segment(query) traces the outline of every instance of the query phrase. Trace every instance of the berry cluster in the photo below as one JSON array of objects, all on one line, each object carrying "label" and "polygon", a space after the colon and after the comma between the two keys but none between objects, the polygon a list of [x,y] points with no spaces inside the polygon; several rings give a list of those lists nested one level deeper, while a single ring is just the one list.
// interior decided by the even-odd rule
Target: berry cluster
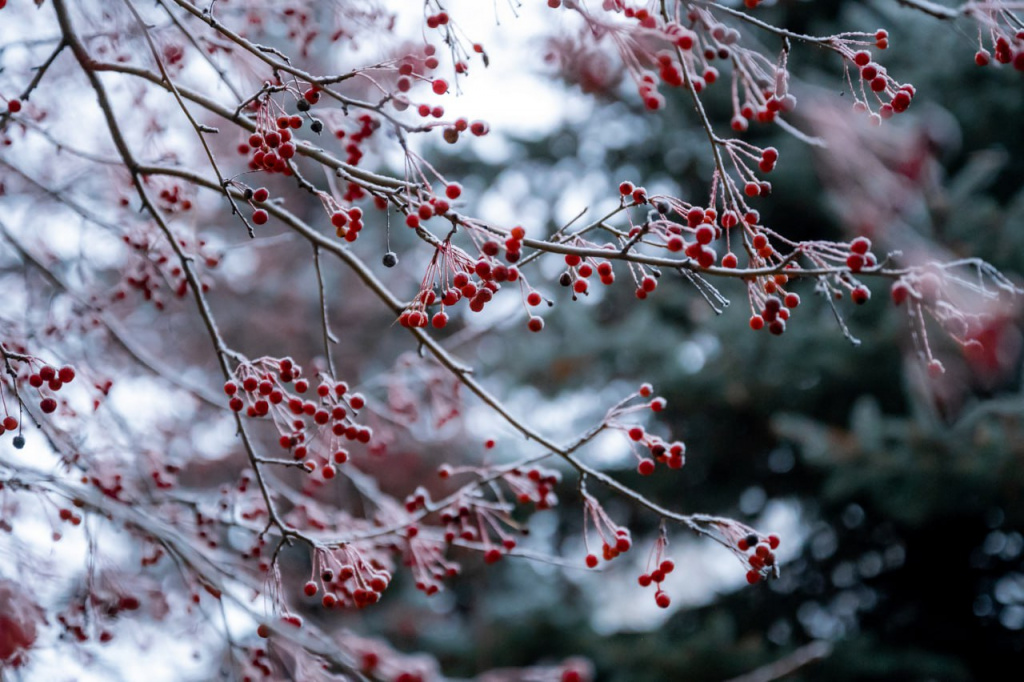
[{"label": "berry cluster", "polygon": [[[899,84],[888,74],[886,68],[874,61],[872,53],[863,46],[873,46],[880,50],[888,49],[889,39],[887,31],[880,29],[872,34],[845,34],[828,39],[830,46],[843,57],[846,78],[849,91],[853,95],[855,111],[870,113],[870,121],[876,125],[908,109],[916,93],[914,86],[907,84]],[[852,66],[858,77],[858,86],[854,85],[850,72]]]},{"label": "berry cluster", "polygon": [[[317,562],[314,566],[315,577],[303,585],[303,594],[307,597],[312,598],[322,591],[320,603],[324,608],[344,608],[348,606],[363,608],[378,601],[391,582],[391,574],[378,559],[368,557],[358,548],[350,544],[330,551],[318,549],[316,553]],[[319,574],[315,573],[319,564]]]},{"label": "berry cluster", "polygon": [[[316,396],[312,399],[302,397],[311,390],[310,382],[302,376],[302,368],[289,358],[279,359],[263,358],[252,363],[242,363],[235,369],[235,378],[224,384],[224,391],[229,397],[229,407],[236,412],[244,410],[249,418],[271,417],[280,434],[279,446],[290,452],[294,461],[301,462],[306,471],[312,473],[319,467],[323,479],[333,479],[337,472],[336,466],[345,463],[349,457],[348,451],[341,445],[342,439],[367,444],[372,439],[372,429],[355,423],[354,414],[365,406],[365,399],[359,393],[350,393],[347,384],[323,376],[315,389]],[[324,437],[323,447],[310,448],[318,436]]]},{"label": "berry cluster", "polygon": [[[762,329],[767,325],[768,331],[774,335],[780,335],[784,333],[786,328],[786,323],[790,315],[790,309],[799,305],[800,300],[798,294],[790,293],[782,299],[775,295],[766,296],[763,300],[761,311],[751,317],[749,322],[750,328],[756,331]],[[784,301],[786,305],[782,306]]]},{"label": "berry cluster", "polygon": [[[721,259],[721,267],[736,268],[739,260],[729,249],[729,229],[740,226],[750,242],[748,251],[751,255],[751,266],[763,266],[778,255],[759,226],[759,213],[744,205],[739,187],[731,177],[726,176],[725,182],[718,183],[716,173],[716,191],[721,192],[723,202],[732,207],[720,214],[715,208],[705,208],[668,196],[647,197],[645,191],[629,182],[621,183],[618,190],[622,199],[624,208],[632,208],[648,202],[653,207],[644,223],[631,227],[622,245],[627,247],[640,240],[644,243],[658,245],[673,253],[681,252],[701,268],[711,268],[719,259],[714,243],[725,237],[725,254]],[[747,163],[756,161],[762,172],[771,172],[778,158],[778,152],[773,148],[761,149],[738,140],[723,141],[723,146],[739,176],[747,179],[745,193],[755,196],[770,190],[770,183],[757,181]],[[637,284],[636,297],[643,299],[657,288],[656,270],[648,274],[641,265],[629,263]],[[600,273],[604,282],[606,273],[611,277],[610,264]],[[672,219],[672,214],[679,216],[684,220]]]},{"label": "berry cluster", "polygon": [[[657,462],[665,465],[672,469],[681,469],[685,463],[686,446],[683,442],[677,441],[669,443],[657,436],[649,433],[641,426],[620,421],[621,417],[649,409],[657,414],[665,410],[668,402],[662,397],[653,397],[653,387],[647,383],[640,386],[639,390],[621,401],[606,414],[604,423],[609,427],[622,431],[627,435],[630,447],[638,462],[637,471],[641,476],[651,476],[655,471]],[[645,446],[647,456],[639,452],[637,446]],[[629,404],[638,397],[646,400],[638,404]]]},{"label": "berry cluster", "polygon": [[469,543],[483,551],[484,563],[491,564],[500,561],[505,554],[517,547],[517,540],[509,533],[508,529],[519,529],[509,514],[512,505],[499,501],[490,501],[485,499],[478,493],[466,493],[440,512],[440,520],[444,527],[444,541],[449,544],[458,541]]},{"label": "berry cluster", "polygon": [[[979,3],[975,6],[966,7],[963,13],[977,20],[980,29],[978,33],[979,48],[975,55],[975,63],[981,66],[988,66],[994,58],[998,64],[1011,64],[1016,70],[1024,72],[1024,30],[1011,12],[1000,5],[1004,3],[994,2],[990,3]],[[982,37],[984,32],[988,33],[990,44],[992,48],[991,52],[982,45]]]},{"label": "berry cluster", "polygon": [[[989,311],[975,312],[966,310],[958,303],[956,293],[950,290],[948,277],[938,267],[905,273],[891,285],[889,293],[893,304],[897,306],[907,306],[910,320],[915,332],[913,336],[919,355],[924,359],[929,375],[935,378],[946,372],[943,363],[934,357],[933,350],[928,342],[925,326],[925,314],[940,325],[950,338],[959,345],[966,358],[977,371],[999,367],[1000,361],[995,350],[998,346],[1001,329],[1008,323],[1009,315],[995,306]],[[994,274],[982,267],[979,274],[986,275]]]},{"label": "berry cluster", "polygon": [[[486,241],[481,248],[482,256],[475,260],[447,240],[439,244],[423,278],[419,292],[399,317],[399,323],[406,327],[425,327],[429,324],[438,329],[446,327],[449,319],[446,309],[464,299],[469,301],[468,306],[472,312],[480,312],[500,289],[502,283],[513,283],[520,280],[520,271],[513,265],[505,265],[496,259],[502,247],[495,241]],[[518,260],[520,249],[514,235],[506,245],[517,246],[517,251],[506,250],[506,261]],[[431,315],[427,309],[438,303],[440,309]],[[416,226],[422,213],[409,214],[409,218],[416,218]],[[512,235],[521,233],[523,228],[515,228]],[[421,209],[430,204],[420,204]]]},{"label": "berry cluster", "polygon": [[655,597],[656,604],[662,608],[667,608],[671,605],[671,600],[668,594],[661,588],[661,584],[665,579],[666,576],[674,570],[675,565],[673,561],[669,559],[663,559],[658,561],[656,568],[650,572],[641,574],[638,578],[638,584],[642,587],[648,587],[653,584],[656,588]]},{"label": "berry cluster", "polygon": [[[21,386],[28,386],[36,391],[39,409],[45,414],[53,414],[59,406],[56,396],[64,387],[75,379],[77,373],[73,367],[66,365],[58,368],[43,362],[37,358],[23,354],[21,347],[12,344],[12,348],[5,347],[4,357],[10,362],[18,362],[19,366],[14,379]],[[19,421],[10,414],[4,392],[0,391],[4,413],[4,417],[0,424],[0,434],[9,431],[13,432],[19,429]],[[19,433],[15,438],[15,447],[21,447],[25,442]],[[5,372],[5,383],[9,380]]]},{"label": "berry cluster", "polygon": [[638,584],[643,588],[655,585],[655,602],[661,608],[668,608],[671,603],[671,598],[661,587],[666,578],[676,567],[672,560],[665,557],[665,551],[668,545],[668,539],[665,525],[663,521],[656,541],[648,558],[646,571],[638,577]]},{"label": "berry cluster", "polygon": [[546,510],[558,503],[555,489],[561,480],[560,472],[540,467],[531,467],[525,471],[519,468],[514,468],[500,478],[510,489],[518,504],[534,504],[536,510]]},{"label": "berry cluster", "polygon": [[748,583],[755,584],[772,576],[777,577],[779,568],[775,551],[781,542],[777,535],[763,536],[748,526],[734,520],[716,517],[706,519],[702,524],[702,532],[716,540],[731,551],[741,562],[747,571],[746,578]]},{"label": "berry cluster", "polygon": [[[152,225],[143,225],[132,234],[123,236],[122,240],[129,250],[130,257],[122,272],[120,285],[111,293],[110,298],[113,302],[125,301],[130,291],[137,291],[145,301],[151,302],[157,310],[164,310],[166,303],[161,293],[165,288],[170,290],[174,297],[181,299],[187,295],[189,288],[188,278],[177,258],[160,232]],[[222,257],[212,249],[206,240],[180,236],[178,243],[182,249],[194,254],[193,263],[213,269],[219,266]],[[200,274],[200,285],[204,293],[210,289],[212,281]]]},{"label": "berry cluster", "polygon": [[416,588],[428,596],[434,595],[441,589],[443,580],[457,576],[460,572],[460,566],[446,558],[447,543],[438,541],[424,533],[420,533],[418,527],[412,526],[406,531],[407,541],[402,564],[410,569],[414,578]]},{"label": "berry cluster", "polygon": [[592,524],[601,541],[601,558],[605,561],[611,561],[632,548],[632,540],[628,528],[615,524],[608,515],[601,504],[581,485],[580,491],[583,499],[584,525],[584,544],[588,551],[584,561],[589,568],[596,568],[600,560],[596,554],[590,551],[589,526]]},{"label": "berry cluster", "polygon": [[746,575],[746,579],[749,584],[755,584],[766,578],[776,565],[776,559],[774,551],[780,545],[780,539],[775,534],[762,538],[752,533],[738,540],[736,544],[737,550],[743,554],[745,561],[750,568]]},{"label": "berry cluster", "polygon": [[490,130],[489,126],[486,122],[477,120],[472,122],[460,117],[453,123],[444,127],[443,132],[443,137],[446,142],[450,144],[454,144],[458,142],[461,133],[468,131],[475,137],[482,137],[488,134]]},{"label": "berry cluster", "polygon": [[329,193],[318,190],[317,195],[329,217],[331,224],[335,229],[336,236],[350,242],[354,242],[363,228],[363,210],[359,207],[352,206],[348,207],[342,205]]},{"label": "berry cluster", "polygon": [[[408,211],[406,216],[405,223],[410,229],[417,229],[424,223],[434,217],[444,217],[449,211],[450,205],[447,199],[432,195],[425,200],[417,202],[409,201]],[[453,192],[458,197],[461,192]]]},{"label": "berry cluster", "polygon": [[559,281],[562,286],[571,288],[573,300],[579,295],[588,295],[590,278],[596,273],[601,283],[606,286],[611,285],[614,281],[614,274],[611,263],[606,260],[589,257],[585,258],[575,254],[565,254],[564,259],[567,269],[561,276]]},{"label": "berry cluster", "polygon": [[[301,128],[303,124],[303,118],[298,115],[286,115],[282,108],[279,115],[274,116],[271,111],[273,106],[277,106],[273,99],[267,98],[256,103],[256,131],[251,134],[246,142],[238,146],[239,154],[249,155],[249,170],[290,175],[292,170],[288,167],[289,160],[295,156],[297,150],[292,131]],[[311,88],[302,101],[310,102],[309,93],[315,93],[315,99],[319,100],[319,92]]]},{"label": "berry cluster", "polygon": [[[159,183],[161,185],[157,193],[158,205],[163,211],[171,214],[189,212],[193,206],[193,199],[196,189],[193,185],[175,180],[167,180],[163,181],[150,179],[149,184]],[[124,196],[121,201],[121,206],[127,206],[129,202]]]},{"label": "berry cluster", "polygon": [[[249,656],[240,660],[241,667],[240,671],[242,675],[241,679],[246,682],[253,682],[261,677],[269,678],[274,674],[275,658],[269,656],[266,648],[260,646],[243,647]],[[270,630],[268,626],[261,624],[258,629],[262,636],[270,636]]]},{"label": "berry cluster", "polygon": [[[344,147],[346,155],[346,163],[354,166],[360,163],[364,155],[364,144],[380,127],[380,121],[369,114],[361,114],[353,120],[346,116],[339,121],[335,115],[329,119],[335,137]],[[346,203],[366,197],[366,190],[359,185],[351,182],[346,184],[342,199]],[[346,130],[353,122],[357,125],[355,130]]]}]

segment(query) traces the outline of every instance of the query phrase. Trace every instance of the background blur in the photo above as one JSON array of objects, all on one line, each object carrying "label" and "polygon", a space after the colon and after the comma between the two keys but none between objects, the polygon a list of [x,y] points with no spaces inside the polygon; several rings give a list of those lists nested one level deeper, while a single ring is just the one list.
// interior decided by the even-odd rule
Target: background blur
[{"label": "background blur", "polygon": [[[929,381],[911,345],[905,312],[892,306],[883,287],[850,317],[851,332],[864,342],[856,348],[842,337],[824,300],[798,287],[805,303],[782,339],[747,332],[741,288],[723,289],[735,304],[719,318],[684,284],[660,288],[647,305],[635,306],[627,288],[614,288],[596,305],[561,307],[539,339],[510,333],[501,338],[510,382],[527,383],[556,401],[631,377],[649,378],[668,399],[671,432],[686,439],[690,455],[682,475],[635,482],[660,500],[744,520],[766,531],[783,525],[791,553],[779,580],[750,589],[727,556],[721,573],[704,565],[723,552],[677,535],[673,613],[665,619],[632,584],[544,571],[540,580],[523,576],[539,569],[510,564],[456,590],[470,622],[488,623],[486,642],[475,641],[477,661],[505,666],[559,650],[593,658],[603,680],[720,680],[827,649],[804,645],[827,641],[832,653],[792,676],[792,680],[998,680],[1024,652],[1024,444],[1019,319],[996,331],[993,357],[968,365],[957,350],[938,342],[947,377]],[[973,28],[929,20],[893,2],[779,2],[764,19],[815,35],[888,27],[893,40],[883,59],[891,74],[919,88],[911,115],[868,131],[846,108],[837,58],[796,46],[789,65],[801,78],[798,127],[826,138],[833,150],[820,152],[774,129],[753,131],[752,142],[778,146],[782,157],[771,197],[760,206],[765,222],[792,238],[843,238],[868,233],[880,251],[982,257],[1008,273],[1024,273],[1024,140],[1015,123],[1024,115],[1024,90],[1019,72],[975,67]],[[709,160],[683,99],[671,100],[664,115],[649,116],[629,97],[602,105],[544,137],[522,136],[508,158],[486,169],[477,158],[450,158],[450,166],[493,186],[507,204],[546,213],[555,224],[570,219],[586,197],[624,179],[694,197],[706,192]],[[726,91],[709,90],[710,109],[723,121],[727,115]],[[883,207],[874,225],[859,219]],[[869,178],[849,177],[867,167]]]}]

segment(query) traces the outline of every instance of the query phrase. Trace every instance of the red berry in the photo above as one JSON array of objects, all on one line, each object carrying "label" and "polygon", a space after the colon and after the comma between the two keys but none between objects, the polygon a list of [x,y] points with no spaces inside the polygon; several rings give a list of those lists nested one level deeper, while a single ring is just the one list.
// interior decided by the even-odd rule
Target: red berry
[{"label": "red berry", "polygon": [[867,302],[870,297],[870,292],[865,286],[856,286],[851,292],[851,298],[856,305],[861,305]]},{"label": "red berry", "polygon": [[910,295],[910,289],[908,285],[900,280],[892,284],[890,291],[890,295],[894,304],[898,306],[902,304]]},{"label": "red berry", "polygon": [[751,570],[747,572],[746,577],[747,582],[752,585],[760,582],[761,578],[760,572],[755,570]]},{"label": "red berry", "polygon": [[22,103],[19,99],[13,98],[8,101],[7,106],[8,111],[13,114],[20,112],[22,108]]},{"label": "red berry", "polygon": [[253,212],[252,216],[252,220],[254,224],[258,225],[262,225],[267,223],[269,216],[267,212],[263,209],[258,209]]},{"label": "red berry", "polygon": [[304,593],[307,597],[312,597],[318,592],[318,588],[315,582],[310,581],[305,584],[303,589]]},{"label": "red berry", "polygon": [[867,237],[858,237],[852,241],[850,245],[850,251],[857,254],[864,255],[870,250],[871,242]]},{"label": "red berry", "polygon": [[661,608],[668,608],[671,603],[671,599],[667,593],[659,591],[656,595],[655,598],[657,605]]},{"label": "red berry", "polygon": [[637,469],[639,474],[645,476],[649,476],[653,474],[655,470],[655,462],[648,458],[644,458],[639,463]]},{"label": "red berry", "polygon": [[593,554],[588,554],[585,559],[586,565],[590,568],[595,568],[598,564],[598,557]]},{"label": "red berry", "polygon": [[52,413],[56,410],[57,406],[56,400],[49,398],[44,398],[40,403],[40,408],[43,412],[48,414]]},{"label": "red berry", "polygon": [[528,322],[528,327],[530,331],[535,332],[540,332],[544,327],[544,322],[543,318],[536,316],[531,316]]}]

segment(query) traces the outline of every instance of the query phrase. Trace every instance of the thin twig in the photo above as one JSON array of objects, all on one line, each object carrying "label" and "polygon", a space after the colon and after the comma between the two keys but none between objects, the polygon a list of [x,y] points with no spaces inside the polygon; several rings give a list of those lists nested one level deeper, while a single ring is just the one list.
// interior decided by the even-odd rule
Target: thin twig
[{"label": "thin twig", "polygon": [[328,320],[328,308],[323,276],[321,271],[320,250],[320,246],[314,243],[313,247],[314,261],[321,307],[321,314],[322,332],[325,357],[327,361],[329,371],[332,378],[337,378],[331,351],[331,343],[337,343],[338,339],[331,333]]}]

